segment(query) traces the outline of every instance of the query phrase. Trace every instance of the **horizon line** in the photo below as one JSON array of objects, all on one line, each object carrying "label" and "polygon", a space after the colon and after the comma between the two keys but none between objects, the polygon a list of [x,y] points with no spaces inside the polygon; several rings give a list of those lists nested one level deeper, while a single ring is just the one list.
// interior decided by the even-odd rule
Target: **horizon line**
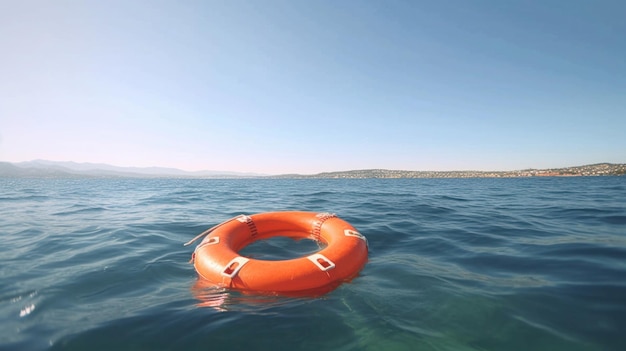
[{"label": "horizon line", "polygon": [[[207,169],[192,171],[180,168],[167,166],[122,166],[100,162],[57,161],[42,159],[32,159],[34,160],[16,162],[6,161],[0,161],[9,163],[19,167],[23,167],[18,164],[24,164],[40,162],[52,163],[56,163],[58,167],[64,167],[60,164],[66,163],[87,166],[104,166],[122,169],[133,170],[168,170],[182,172],[191,174],[212,173],[216,175],[221,174],[257,176],[264,176],[268,177],[277,176],[311,176],[336,173],[374,171],[380,171],[426,173],[444,173],[467,172],[486,173],[495,172],[499,173],[510,172],[553,170],[557,170],[604,165],[622,165],[626,166],[626,163],[599,162],[572,166],[558,167],[536,168],[531,167],[503,170],[492,169],[488,170],[470,169],[442,170],[419,170],[388,168],[365,168],[341,170],[324,171],[313,173],[299,173],[295,172],[279,173],[265,173],[249,171],[211,170]],[[95,171],[100,170],[97,168],[81,171]],[[73,169],[68,169],[72,171],[80,171]]]}]

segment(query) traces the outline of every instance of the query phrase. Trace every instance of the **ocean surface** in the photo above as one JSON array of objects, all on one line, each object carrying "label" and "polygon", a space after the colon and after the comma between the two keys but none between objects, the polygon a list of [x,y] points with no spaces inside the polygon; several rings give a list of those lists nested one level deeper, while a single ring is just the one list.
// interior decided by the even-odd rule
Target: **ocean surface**
[{"label": "ocean surface", "polygon": [[[574,178],[278,180],[266,179],[217,180],[155,179],[0,179],[0,350],[508,350],[626,350],[626,177],[578,177]],[[207,228],[238,215],[284,210],[331,212],[354,225],[369,241],[369,261],[357,278],[320,297],[258,296],[202,287],[189,260],[195,246],[182,245]],[[316,249],[305,242],[273,239],[250,248],[250,254],[272,259],[289,258]]]}]

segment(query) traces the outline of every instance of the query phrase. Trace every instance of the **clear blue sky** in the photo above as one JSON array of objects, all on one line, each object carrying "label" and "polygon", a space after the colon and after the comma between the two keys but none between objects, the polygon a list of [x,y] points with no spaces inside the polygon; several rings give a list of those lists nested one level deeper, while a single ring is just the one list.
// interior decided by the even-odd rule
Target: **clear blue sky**
[{"label": "clear blue sky", "polygon": [[293,1],[139,1],[56,1],[0,0],[0,161],[16,162],[36,159],[107,163],[122,166],[162,166],[193,170],[220,170],[268,173],[314,173],[326,171],[374,168],[417,170],[503,170],[570,166],[601,162],[626,163],[626,1],[543,0],[539,1]]}]

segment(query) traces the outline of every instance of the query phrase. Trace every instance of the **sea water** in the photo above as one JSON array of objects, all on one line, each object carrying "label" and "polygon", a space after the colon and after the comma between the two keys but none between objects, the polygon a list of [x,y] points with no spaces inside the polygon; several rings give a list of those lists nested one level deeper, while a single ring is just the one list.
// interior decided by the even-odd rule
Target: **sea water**
[{"label": "sea water", "polygon": [[[476,350],[626,350],[626,177],[446,179],[233,179],[0,179],[0,350]],[[202,286],[189,260],[194,248],[182,244],[207,228],[238,215],[285,210],[332,212],[353,225],[369,240],[369,261],[358,277],[324,296],[310,297],[258,296]],[[262,255],[267,259],[291,258],[286,256],[316,250],[290,240],[272,240],[253,249],[250,255]]]}]

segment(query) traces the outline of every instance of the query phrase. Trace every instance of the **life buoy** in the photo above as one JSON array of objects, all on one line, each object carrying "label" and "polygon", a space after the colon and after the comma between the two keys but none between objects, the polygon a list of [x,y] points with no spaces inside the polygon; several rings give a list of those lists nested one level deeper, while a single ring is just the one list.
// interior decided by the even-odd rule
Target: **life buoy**
[{"label": "life buoy", "polygon": [[[273,212],[247,216],[241,215],[218,225],[197,236],[207,235],[196,248],[192,256],[193,265],[201,278],[216,286],[246,291],[287,293],[318,289],[329,287],[333,288],[355,277],[367,262],[368,256],[367,240],[351,225],[333,214],[304,212]],[[328,245],[314,254],[294,259],[274,261],[253,259],[239,255],[238,251],[255,241],[278,236],[283,236],[298,239],[304,238],[312,239]]]}]

